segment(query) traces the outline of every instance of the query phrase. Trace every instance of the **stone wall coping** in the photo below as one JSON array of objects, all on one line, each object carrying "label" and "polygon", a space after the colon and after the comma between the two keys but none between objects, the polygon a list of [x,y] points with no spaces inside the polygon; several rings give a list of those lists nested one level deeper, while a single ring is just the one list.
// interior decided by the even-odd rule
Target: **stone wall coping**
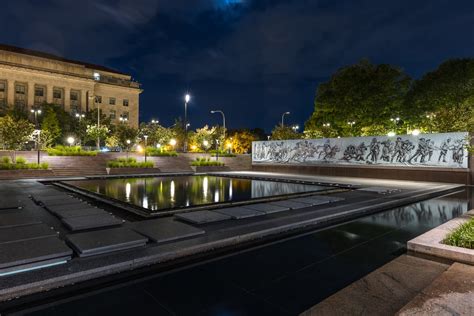
[{"label": "stone wall coping", "polygon": [[474,210],[471,210],[461,216],[451,220],[407,242],[407,249],[416,253],[420,253],[450,260],[474,265],[474,249],[470,249],[461,247],[447,245],[442,243],[443,239],[451,232],[474,217]]}]

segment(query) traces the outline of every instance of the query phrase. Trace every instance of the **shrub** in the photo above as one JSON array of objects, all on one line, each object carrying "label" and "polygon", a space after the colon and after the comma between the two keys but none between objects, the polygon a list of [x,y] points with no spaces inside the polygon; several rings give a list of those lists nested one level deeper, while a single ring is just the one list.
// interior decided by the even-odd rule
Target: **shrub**
[{"label": "shrub", "polygon": [[25,158],[20,156],[16,158],[16,163],[19,164],[26,164],[27,162]]},{"label": "shrub", "polygon": [[196,160],[191,163],[191,166],[222,166],[226,165],[222,162],[218,161],[211,161],[210,158],[201,158],[197,157]]},{"label": "shrub", "polygon": [[5,163],[3,158],[0,164],[0,170],[17,170],[26,169],[30,170],[43,169],[43,170],[48,169],[49,165],[45,162],[40,164],[34,163],[26,163],[26,159],[25,162],[17,163],[15,164],[10,162],[6,163]]},{"label": "shrub", "polygon": [[468,222],[464,223],[446,237],[443,242],[448,245],[467,248],[474,249],[474,218],[471,218]]},{"label": "shrub", "polygon": [[162,148],[147,147],[146,151],[149,156],[159,156],[170,157],[174,157],[178,156],[177,152],[175,151],[169,151],[165,150]]},{"label": "shrub", "polygon": [[11,163],[11,161],[10,157],[6,156],[4,156],[3,158],[2,156],[1,163],[3,164],[7,164]]},{"label": "shrub", "polygon": [[80,146],[61,146],[59,145],[55,147],[46,149],[49,156],[96,156],[98,152],[96,151],[88,151],[82,150]]},{"label": "shrub", "polygon": [[148,161],[146,162],[137,162],[135,158],[116,158],[118,159],[108,161],[107,163],[107,167],[112,168],[153,168],[154,166],[153,162]]}]

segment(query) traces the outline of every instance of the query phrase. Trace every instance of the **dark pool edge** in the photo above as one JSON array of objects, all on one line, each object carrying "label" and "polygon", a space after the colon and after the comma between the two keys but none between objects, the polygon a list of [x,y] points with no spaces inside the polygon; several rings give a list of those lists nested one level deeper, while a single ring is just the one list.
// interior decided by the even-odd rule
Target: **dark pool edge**
[{"label": "dark pool edge", "polygon": [[108,277],[115,274],[118,278],[118,273],[148,267],[152,265],[158,266],[165,265],[171,269],[175,261],[191,262],[198,257],[214,257],[225,251],[234,252],[240,249],[244,249],[252,245],[267,243],[271,239],[276,240],[303,233],[305,231],[315,230],[349,221],[378,212],[437,197],[458,191],[465,186],[446,186],[420,191],[416,194],[393,201],[386,201],[373,206],[360,207],[352,211],[310,219],[298,222],[240,235],[236,235],[207,243],[195,245],[184,249],[156,253],[143,257],[134,257],[130,260],[64,275],[2,289],[0,291],[0,302],[45,291],[47,291],[81,282],[94,280],[99,282],[101,277]]}]

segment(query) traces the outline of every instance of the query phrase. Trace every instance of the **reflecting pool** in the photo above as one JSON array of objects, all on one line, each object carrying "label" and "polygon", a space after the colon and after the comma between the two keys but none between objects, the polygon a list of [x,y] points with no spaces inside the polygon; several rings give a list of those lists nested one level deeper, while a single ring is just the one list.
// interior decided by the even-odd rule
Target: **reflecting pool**
[{"label": "reflecting pool", "polygon": [[205,175],[193,176],[153,177],[131,178],[102,179],[67,181],[66,183],[94,193],[135,205],[154,212],[169,209],[203,205],[212,203],[233,202],[282,195],[327,190],[327,187],[304,184],[223,177]]}]

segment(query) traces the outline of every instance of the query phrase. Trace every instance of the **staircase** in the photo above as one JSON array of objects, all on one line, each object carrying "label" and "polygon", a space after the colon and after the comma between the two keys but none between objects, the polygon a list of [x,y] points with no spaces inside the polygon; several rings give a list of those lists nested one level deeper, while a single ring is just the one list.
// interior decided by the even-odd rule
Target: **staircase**
[{"label": "staircase", "polygon": [[78,176],[106,175],[106,161],[110,159],[104,155],[100,154],[94,157],[64,157],[48,156],[44,157],[43,161],[48,162],[49,166],[52,170],[55,176],[59,177]]}]

